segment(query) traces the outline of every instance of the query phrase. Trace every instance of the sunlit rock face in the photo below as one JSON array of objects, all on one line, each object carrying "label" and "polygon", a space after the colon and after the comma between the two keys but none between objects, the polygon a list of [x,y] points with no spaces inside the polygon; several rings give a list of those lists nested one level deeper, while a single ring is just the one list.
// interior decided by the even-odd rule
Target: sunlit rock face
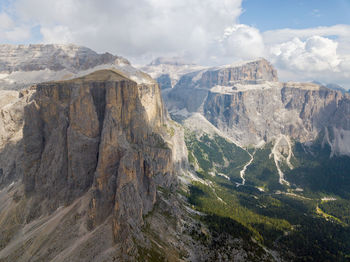
[{"label": "sunlit rock face", "polygon": [[332,90],[318,84],[289,82],[285,83],[278,82],[276,70],[265,59],[253,61],[197,71],[182,76],[175,88],[165,93],[164,98],[170,112],[199,112],[215,126],[238,143],[245,146],[256,145],[274,140],[282,134],[302,142],[309,142],[314,140],[321,134],[326,136],[327,143],[331,145],[334,154],[350,154],[350,150],[345,146],[349,140],[349,123],[350,119],[349,106],[349,95],[343,92]]},{"label": "sunlit rock face", "polygon": [[96,226],[102,223],[108,215],[113,214],[113,231],[116,239],[125,240],[129,234],[129,229],[142,225],[142,217],[152,209],[156,199],[156,185],[153,180],[153,175],[172,176],[172,153],[161,135],[165,119],[158,86],[139,86],[133,81],[112,70],[102,70],[81,78],[67,81],[46,83],[38,85],[30,103],[25,108],[23,136],[24,146],[24,158],[23,165],[25,190],[27,194],[34,194],[48,203],[48,207],[54,209],[75,199],[91,188],[93,192],[90,213],[91,225]]}]

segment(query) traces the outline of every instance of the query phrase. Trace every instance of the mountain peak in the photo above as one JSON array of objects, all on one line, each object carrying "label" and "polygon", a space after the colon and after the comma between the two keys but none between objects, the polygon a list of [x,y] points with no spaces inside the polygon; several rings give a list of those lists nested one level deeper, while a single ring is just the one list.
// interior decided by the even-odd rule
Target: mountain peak
[{"label": "mountain peak", "polygon": [[89,48],[72,44],[42,44],[20,45],[0,45],[0,72],[11,73],[21,71],[19,72],[38,71],[48,69],[55,71],[66,70],[73,71],[84,70],[103,64],[110,64],[119,63],[130,64],[127,60],[121,57],[115,56],[109,53],[99,54]]}]

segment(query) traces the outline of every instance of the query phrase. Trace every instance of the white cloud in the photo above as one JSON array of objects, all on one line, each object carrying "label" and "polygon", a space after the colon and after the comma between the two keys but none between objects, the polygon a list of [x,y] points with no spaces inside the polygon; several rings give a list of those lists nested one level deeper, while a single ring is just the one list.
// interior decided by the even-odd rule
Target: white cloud
[{"label": "white cloud", "polygon": [[15,27],[10,30],[4,31],[2,34],[4,39],[13,42],[24,41],[30,38],[31,34],[31,30],[30,27],[24,26],[20,27]]},{"label": "white cloud", "polygon": [[278,70],[280,78],[283,80],[308,81],[316,80],[327,83],[337,83],[342,85],[346,88],[350,88],[349,74],[350,66],[350,25],[334,25],[336,26],[301,29],[287,29],[268,31],[263,33],[263,38],[269,54],[267,58],[271,60]]},{"label": "white cloud", "polygon": [[3,12],[1,13],[0,14],[0,30],[3,29],[7,29],[13,27],[13,23],[14,24],[12,20],[9,15]]},{"label": "white cloud", "polygon": [[144,0],[134,1],[112,0],[58,0],[54,1],[40,0],[17,0],[16,9],[19,15],[24,19],[41,25],[44,42],[56,41],[67,41],[85,45],[99,51],[108,51],[128,57],[137,57],[148,55],[188,54],[200,60],[206,59],[211,52],[213,41],[220,38],[226,28],[236,23],[241,11],[241,0],[179,0],[175,1],[163,0]]},{"label": "white cloud", "polygon": [[[256,28],[238,23],[238,18],[242,12],[241,5],[243,0],[129,0],[57,0],[53,1],[41,0],[13,0],[11,8],[0,13],[0,42],[11,42],[30,41],[31,37],[31,30],[34,26],[38,26],[43,37],[42,42],[47,43],[74,43],[89,47],[99,52],[110,52],[117,55],[122,55],[131,60],[138,63],[145,63],[159,56],[185,56],[186,60],[209,65],[231,63],[236,60],[243,60],[264,57],[272,61],[279,71],[282,80],[295,80],[299,81],[314,80],[343,83],[350,87],[349,75],[350,67],[350,25],[339,25],[302,29],[286,29],[267,31],[262,33]],[[314,9],[314,15],[319,15],[318,11]]]},{"label": "white cloud", "polygon": [[297,37],[303,40],[310,37],[315,36],[320,36],[324,37],[333,38],[339,43],[338,49],[339,53],[346,53],[350,54],[350,25],[336,25],[332,26],[300,29],[292,29],[286,28],[288,29],[273,30],[267,31],[262,34],[264,39],[265,44],[270,45],[287,42]]},{"label": "white cloud", "polygon": [[221,41],[221,44],[223,48],[223,57],[233,60],[237,59],[241,59],[245,60],[264,56],[264,44],[263,39],[258,29],[242,24],[239,24],[226,28],[224,35]]},{"label": "white cloud", "polygon": [[292,70],[313,72],[322,71],[337,71],[340,60],[337,54],[337,49],[338,43],[330,39],[319,36],[313,36],[302,41],[298,38],[294,38],[293,40],[278,44],[271,47],[271,59],[276,65],[283,68],[287,68]]},{"label": "white cloud", "polygon": [[31,36],[31,31],[29,26],[25,25],[16,25],[16,24],[11,17],[6,13],[1,11],[0,16],[0,42],[14,42],[23,41],[27,39]]},{"label": "white cloud", "polygon": [[43,42],[46,43],[55,43],[59,44],[64,43],[70,43],[74,42],[72,35],[69,28],[64,26],[62,26],[58,25],[60,26],[55,26],[50,28],[44,27],[41,28],[40,31],[43,36]]}]

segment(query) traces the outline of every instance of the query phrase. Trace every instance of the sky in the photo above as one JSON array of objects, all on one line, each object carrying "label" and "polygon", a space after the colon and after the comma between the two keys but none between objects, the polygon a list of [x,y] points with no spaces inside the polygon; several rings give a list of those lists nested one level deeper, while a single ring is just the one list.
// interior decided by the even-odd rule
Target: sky
[{"label": "sky", "polygon": [[35,0],[0,0],[0,43],[22,44],[39,43],[73,43],[86,46],[98,52],[108,52],[126,57],[135,64],[145,64],[158,57],[181,57],[189,61],[204,65],[220,65],[242,60],[248,60],[264,57],[277,68],[281,81],[319,81],[325,83],[337,83],[348,89],[350,88],[350,0],[198,0]]}]

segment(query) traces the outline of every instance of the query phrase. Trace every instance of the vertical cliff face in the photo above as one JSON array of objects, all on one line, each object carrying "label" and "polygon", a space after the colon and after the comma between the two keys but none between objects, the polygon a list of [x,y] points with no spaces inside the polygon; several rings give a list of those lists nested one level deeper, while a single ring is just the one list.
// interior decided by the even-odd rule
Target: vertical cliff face
[{"label": "vertical cliff face", "polygon": [[238,63],[230,65],[205,69],[189,73],[182,76],[174,88],[165,93],[164,97],[169,110],[186,108],[190,112],[195,112],[200,110],[204,100],[208,94],[209,90],[217,86],[228,86],[232,87],[235,84],[256,84],[268,81],[273,82],[278,81],[277,72],[266,59],[260,59],[260,60]]},{"label": "vertical cliff face", "polygon": [[23,151],[22,145],[24,118],[24,107],[27,103],[31,95],[34,91],[30,89],[22,92],[12,91],[0,91],[0,188],[7,185],[12,182],[21,179],[21,168],[20,161]]},{"label": "vertical cliff face", "polygon": [[265,59],[260,60],[198,71],[184,75],[173,89],[165,93],[165,99],[168,109],[175,114],[180,110],[200,113],[215,126],[239,144],[246,146],[251,145],[256,145],[274,140],[282,134],[301,142],[312,141],[322,132],[326,132],[325,140],[331,145],[333,153],[350,154],[350,147],[342,145],[349,144],[350,139],[349,118],[349,94],[327,88],[316,84],[291,82],[285,83],[278,82],[276,70]]},{"label": "vertical cliff face", "polygon": [[[244,145],[257,144],[261,141],[270,141],[281,134],[289,136],[301,142],[311,141],[315,139],[319,133],[329,126],[333,126],[336,118],[340,118],[339,113],[346,111],[339,108],[341,104],[346,104],[347,98],[339,92],[331,90],[314,85],[295,83],[291,83],[283,84],[279,83],[269,84],[266,83],[260,86],[256,86],[252,89],[242,87],[241,89],[231,90],[212,90],[208,95],[204,103],[204,114],[208,120],[235,139]],[[338,121],[337,126],[343,121]],[[350,118],[345,115],[345,119]]]},{"label": "vertical cliff face", "polygon": [[269,81],[278,81],[277,72],[266,59],[262,59],[254,61],[247,62],[207,69],[202,70],[187,74],[182,77],[177,84],[178,87],[186,87],[184,88],[193,87],[204,88],[208,89],[216,85],[227,86],[231,85],[236,82],[246,82]]},{"label": "vertical cliff face", "polygon": [[23,160],[25,192],[43,201],[41,205],[43,212],[53,210],[59,206],[69,203],[90,189],[92,193],[89,215],[89,226],[92,228],[102,223],[110,214],[113,218],[113,232],[115,240],[125,240],[130,236],[131,228],[135,231],[142,223],[142,217],[152,209],[156,199],[156,191],[155,176],[172,176],[172,153],[162,136],[165,120],[158,85],[149,86],[139,85],[115,71],[109,70],[101,70],[84,77],[68,81],[39,84],[30,104],[25,109],[25,123],[23,132],[24,156]]}]

